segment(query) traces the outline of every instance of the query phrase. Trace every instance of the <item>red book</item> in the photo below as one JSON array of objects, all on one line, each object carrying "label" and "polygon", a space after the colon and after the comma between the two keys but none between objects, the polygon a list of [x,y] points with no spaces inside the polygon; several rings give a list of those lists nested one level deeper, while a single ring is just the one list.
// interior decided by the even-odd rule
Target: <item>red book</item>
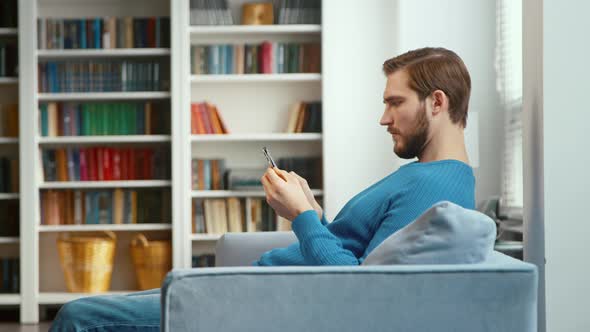
[{"label": "red book", "polygon": [[206,135],[207,134],[213,134],[214,130],[210,120],[207,108],[206,103],[202,102],[204,103],[199,103],[198,108],[199,119],[201,120],[204,125]]},{"label": "red book", "polygon": [[102,163],[103,161],[103,173],[104,179],[105,181],[109,181],[113,179],[112,168],[112,156],[111,158],[112,153],[111,148],[102,148],[103,156]]},{"label": "red book", "polygon": [[129,159],[125,149],[119,149],[118,151],[120,158],[120,176],[121,180],[128,180],[129,178],[129,174],[128,167]]},{"label": "red book", "polygon": [[191,134],[200,134],[200,132],[198,132],[198,127],[197,120],[198,122],[197,113],[198,105],[194,103],[192,103],[191,106]]},{"label": "red book", "polygon": [[272,45],[270,42],[266,41],[261,44],[261,52],[259,52],[259,64],[261,64],[261,72],[267,74],[273,73],[272,72]]},{"label": "red book", "polygon": [[147,39],[149,47],[155,48],[156,47],[155,32],[156,18],[154,17],[150,17],[147,21]]},{"label": "red book", "polygon": [[79,159],[80,179],[82,181],[88,181],[88,174],[86,153],[86,149],[84,148],[80,148],[79,153]]},{"label": "red book", "polygon": [[135,154],[133,149],[127,149],[126,152],[127,157],[128,161],[128,180],[136,180],[137,178],[136,165]]},{"label": "red book", "polygon": [[88,180],[90,181],[94,181],[98,180],[98,177],[96,165],[96,148],[90,148],[86,150],[87,164],[88,172],[89,176]]},{"label": "red book", "polygon": [[104,171],[104,163],[103,158],[104,160],[104,154],[103,152],[104,148],[95,148],[96,154],[96,160],[95,165],[97,172],[97,179],[95,179],[99,181],[103,181],[105,180]]},{"label": "red book", "polygon": [[112,180],[122,180],[121,163],[121,156],[120,149],[112,149],[111,153],[112,163],[111,161],[112,173]]}]

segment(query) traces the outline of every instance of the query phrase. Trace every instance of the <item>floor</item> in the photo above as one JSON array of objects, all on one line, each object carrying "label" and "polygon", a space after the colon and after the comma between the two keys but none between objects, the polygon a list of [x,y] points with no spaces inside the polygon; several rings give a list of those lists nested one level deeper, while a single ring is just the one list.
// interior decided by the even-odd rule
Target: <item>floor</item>
[{"label": "floor", "polygon": [[0,332],[47,332],[50,326],[50,322],[43,322],[36,325],[24,324],[22,325],[18,323],[0,323]]}]

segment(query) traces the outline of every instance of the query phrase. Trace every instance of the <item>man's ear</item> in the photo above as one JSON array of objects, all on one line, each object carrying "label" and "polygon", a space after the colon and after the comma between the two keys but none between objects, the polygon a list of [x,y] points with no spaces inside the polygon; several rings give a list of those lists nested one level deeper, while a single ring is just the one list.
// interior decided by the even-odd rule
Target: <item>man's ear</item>
[{"label": "man's ear", "polygon": [[443,111],[444,109],[448,109],[448,98],[445,93],[441,90],[436,90],[431,94],[432,100],[432,114],[433,116],[437,115]]}]

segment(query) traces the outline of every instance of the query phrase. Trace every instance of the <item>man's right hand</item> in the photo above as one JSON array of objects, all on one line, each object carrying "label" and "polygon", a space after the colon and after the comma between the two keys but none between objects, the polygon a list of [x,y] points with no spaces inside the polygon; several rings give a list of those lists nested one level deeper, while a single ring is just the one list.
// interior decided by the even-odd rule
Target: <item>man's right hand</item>
[{"label": "man's right hand", "polygon": [[321,221],[323,214],[323,210],[321,206],[317,203],[311,190],[306,179],[303,178],[291,170],[290,174],[294,175],[299,181],[303,190],[308,201],[312,206],[318,215],[318,216]]}]

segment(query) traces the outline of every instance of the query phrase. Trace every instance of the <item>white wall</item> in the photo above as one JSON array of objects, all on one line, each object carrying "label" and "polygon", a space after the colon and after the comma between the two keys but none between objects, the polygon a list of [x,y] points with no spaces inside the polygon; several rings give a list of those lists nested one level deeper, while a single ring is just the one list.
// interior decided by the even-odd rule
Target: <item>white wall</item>
[{"label": "white wall", "polygon": [[503,116],[500,110],[498,97],[495,86],[494,51],[496,34],[495,13],[495,0],[482,0],[478,1],[466,0],[435,1],[430,0],[399,0],[399,11],[398,15],[399,35],[398,48],[400,53],[426,46],[443,47],[453,50],[463,59],[470,73],[472,81],[472,90],[470,102],[470,111],[479,112],[479,167],[475,169],[476,183],[476,200],[479,201],[491,195],[499,195],[501,191],[500,181],[501,171]]},{"label": "white wall", "polygon": [[544,141],[541,145],[543,157],[543,178],[538,180],[544,182],[544,204],[546,308],[547,331],[590,331],[590,245],[588,239],[590,232],[590,218],[586,209],[590,195],[590,177],[589,173],[590,155],[586,149],[587,134],[590,128],[590,111],[587,103],[590,72],[588,61],[590,46],[587,41],[590,24],[586,16],[590,9],[590,1],[576,1],[560,2],[554,1],[543,1],[542,15],[543,19],[543,35],[542,39],[543,55],[542,79],[543,91],[535,102],[542,105]]}]

